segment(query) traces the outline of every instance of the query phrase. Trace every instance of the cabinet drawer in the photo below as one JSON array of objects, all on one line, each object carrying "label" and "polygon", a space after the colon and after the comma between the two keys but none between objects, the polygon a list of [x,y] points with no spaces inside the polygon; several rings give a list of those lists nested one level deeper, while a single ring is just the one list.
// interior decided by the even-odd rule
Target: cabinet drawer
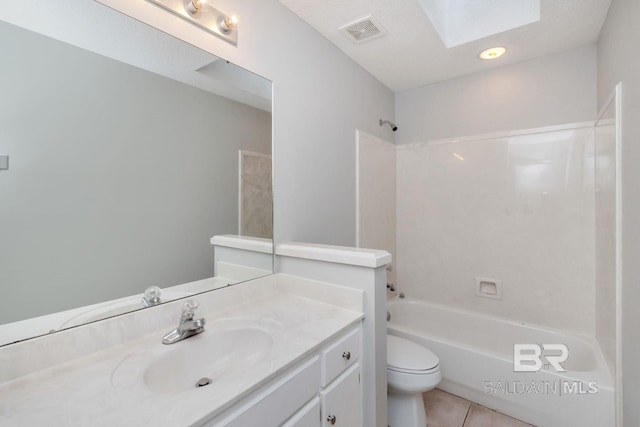
[{"label": "cabinet drawer", "polygon": [[273,427],[279,427],[317,394],[319,387],[319,360],[317,356],[310,361],[298,368],[278,382],[262,391],[253,399],[238,409],[238,413],[232,415],[220,424],[216,423],[215,426],[219,425],[227,427],[246,427],[250,426]]},{"label": "cabinet drawer", "polygon": [[321,427],[362,427],[362,395],[360,381],[360,365],[356,364],[320,393],[322,405]]},{"label": "cabinet drawer", "polygon": [[318,397],[316,397],[310,402],[281,427],[320,427],[320,401]]},{"label": "cabinet drawer", "polygon": [[332,381],[346,369],[358,360],[361,354],[362,338],[361,326],[339,339],[335,344],[334,344],[322,351],[321,356],[322,366],[321,385],[324,387]]}]

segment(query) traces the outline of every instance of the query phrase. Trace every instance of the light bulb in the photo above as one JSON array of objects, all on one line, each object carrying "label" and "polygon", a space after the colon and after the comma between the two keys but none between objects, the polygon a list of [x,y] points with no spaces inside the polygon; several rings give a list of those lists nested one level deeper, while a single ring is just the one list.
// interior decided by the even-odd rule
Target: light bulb
[{"label": "light bulb", "polygon": [[203,5],[205,2],[205,0],[189,0],[187,4],[187,10],[192,14],[197,14],[201,10]]},{"label": "light bulb", "polygon": [[231,30],[236,26],[238,22],[238,18],[234,15],[230,16],[226,16],[220,21],[219,26],[220,30],[225,33],[230,31]]},{"label": "light bulb", "polygon": [[485,50],[480,53],[479,56],[482,59],[495,59],[501,56],[506,52],[506,48],[502,47],[494,47]]}]

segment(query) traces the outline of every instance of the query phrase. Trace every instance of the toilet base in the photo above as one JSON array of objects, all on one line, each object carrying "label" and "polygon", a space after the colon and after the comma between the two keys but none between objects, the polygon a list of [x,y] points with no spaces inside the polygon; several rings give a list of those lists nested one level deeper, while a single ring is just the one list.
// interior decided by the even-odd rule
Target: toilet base
[{"label": "toilet base", "polygon": [[390,391],[388,395],[388,427],[427,427],[427,418],[421,393],[413,393],[407,394]]}]

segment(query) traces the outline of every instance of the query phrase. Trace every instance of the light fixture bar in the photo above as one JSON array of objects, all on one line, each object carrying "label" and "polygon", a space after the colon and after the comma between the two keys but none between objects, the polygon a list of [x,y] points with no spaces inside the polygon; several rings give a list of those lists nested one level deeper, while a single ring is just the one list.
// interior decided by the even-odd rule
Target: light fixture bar
[{"label": "light fixture bar", "polygon": [[235,18],[223,13],[209,4],[210,0],[147,0],[147,1],[164,9],[210,33],[234,45],[237,45],[238,33],[237,23]]}]

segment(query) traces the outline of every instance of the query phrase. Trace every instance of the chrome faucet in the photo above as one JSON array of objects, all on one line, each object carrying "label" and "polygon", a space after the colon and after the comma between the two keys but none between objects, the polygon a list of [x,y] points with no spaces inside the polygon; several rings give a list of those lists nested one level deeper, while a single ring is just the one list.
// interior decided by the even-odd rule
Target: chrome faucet
[{"label": "chrome faucet", "polygon": [[189,300],[184,303],[180,320],[178,327],[164,336],[162,340],[163,344],[172,344],[180,341],[200,333],[204,332],[204,326],[206,322],[204,318],[194,319],[197,310],[200,305],[195,301]]}]

